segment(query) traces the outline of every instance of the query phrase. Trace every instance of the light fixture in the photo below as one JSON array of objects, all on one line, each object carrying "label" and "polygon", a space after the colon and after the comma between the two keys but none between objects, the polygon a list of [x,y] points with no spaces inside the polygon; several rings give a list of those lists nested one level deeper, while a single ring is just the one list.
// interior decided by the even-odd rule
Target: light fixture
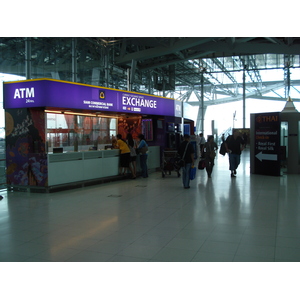
[{"label": "light fixture", "polygon": [[69,112],[66,111],[65,114],[75,115],[90,116],[96,117],[96,114],[83,113]]},{"label": "light fixture", "polygon": [[55,111],[49,110],[45,110],[45,112],[50,113],[62,114],[64,112],[60,111]]},{"label": "light fixture", "polygon": [[73,112],[69,110],[62,111],[46,110],[44,111],[47,113],[63,114],[70,115],[87,116],[93,117],[106,118],[118,118],[118,116],[114,116],[102,115],[102,112],[96,112],[95,114],[91,113],[87,113]]},{"label": "light fixture", "polygon": [[99,116],[97,115],[98,118],[109,118],[113,119],[113,118],[117,119],[120,117],[116,116],[112,116],[100,115]]}]

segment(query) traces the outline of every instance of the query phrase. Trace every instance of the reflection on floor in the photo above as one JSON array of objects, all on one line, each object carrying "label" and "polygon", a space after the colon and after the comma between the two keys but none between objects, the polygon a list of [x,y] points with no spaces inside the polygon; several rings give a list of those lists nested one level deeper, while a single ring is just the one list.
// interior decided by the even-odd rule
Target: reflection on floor
[{"label": "reflection on floor", "polygon": [[197,178],[191,182],[191,189],[183,189],[180,178],[175,173],[162,178],[160,171],[153,173],[146,179],[126,180],[48,194],[41,194],[21,192],[0,192],[3,198],[0,202],[0,262],[23,262],[144,262],[247,262],[300,261],[300,201],[300,175],[285,175],[277,177],[250,174],[249,152],[245,151],[242,155],[241,164],[238,169],[236,178],[231,178],[228,168],[228,157],[218,155],[211,180],[204,170],[197,170]]}]

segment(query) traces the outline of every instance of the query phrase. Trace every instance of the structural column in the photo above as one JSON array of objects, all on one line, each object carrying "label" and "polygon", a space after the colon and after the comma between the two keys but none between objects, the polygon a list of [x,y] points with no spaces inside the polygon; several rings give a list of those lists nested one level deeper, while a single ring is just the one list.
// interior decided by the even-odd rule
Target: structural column
[{"label": "structural column", "polygon": [[204,76],[202,71],[201,76],[201,131],[204,132]]},{"label": "structural column", "polygon": [[31,38],[27,37],[25,40],[25,75],[27,80],[30,79],[32,79],[31,64]]},{"label": "structural column", "polygon": [[77,82],[77,60],[76,55],[77,57],[76,52],[77,40],[76,38],[72,38],[72,82]]},{"label": "structural column", "polygon": [[285,97],[287,100],[290,94],[290,59],[288,55],[286,55],[285,58],[284,74],[285,90]]},{"label": "structural column", "polygon": [[243,70],[243,128],[245,128],[246,124],[245,120],[246,118],[246,81],[245,83],[246,79],[245,68]]}]

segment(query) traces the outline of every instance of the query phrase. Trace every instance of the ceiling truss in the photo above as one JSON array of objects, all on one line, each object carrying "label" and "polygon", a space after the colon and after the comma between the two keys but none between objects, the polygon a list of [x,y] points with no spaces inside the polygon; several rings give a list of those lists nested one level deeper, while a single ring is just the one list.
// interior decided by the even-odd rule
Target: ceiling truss
[{"label": "ceiling truss", "polygon": [[[299,56],[300,50],[300,38],[284,37],[187,37],[100,37],[68,38],[0,38],[0,73],[8,73],[28,77],[27,70],[31,72],[29,78],[52,78],[71,81],[75,77],[77,82],[121,89],[129,89],[134,91],[172,97],[194,105],[201,105],[199,95],[202,75],[204,80],[203,102],[205,106],[236,101],[243,99],[241,74],[245,73],[246,78],[245,87],[245,98],[286,101],[286,94],[281,94],[280,89],[291,90],[299,94],[300,88],[300,78],[291,78],[289,72],[300,68]],[[282,79],[275,81],[265,80],[261,73],[267,70],[282,70]],[[29,62],[32,69],[23,68]],[[300,95],[292,100],[299,101]],[[197,96],[191,99],[193,94]]]}]

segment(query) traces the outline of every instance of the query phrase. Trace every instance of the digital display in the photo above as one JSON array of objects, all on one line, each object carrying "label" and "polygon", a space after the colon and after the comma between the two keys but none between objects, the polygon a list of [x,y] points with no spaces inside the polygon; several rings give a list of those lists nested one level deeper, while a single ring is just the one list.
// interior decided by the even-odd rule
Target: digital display
[{"label": "digital display", "polygon": [[142,119],[142,132],[145,137],[145,140],[148,141],[153,141],[153,124],[152,119]]}]

